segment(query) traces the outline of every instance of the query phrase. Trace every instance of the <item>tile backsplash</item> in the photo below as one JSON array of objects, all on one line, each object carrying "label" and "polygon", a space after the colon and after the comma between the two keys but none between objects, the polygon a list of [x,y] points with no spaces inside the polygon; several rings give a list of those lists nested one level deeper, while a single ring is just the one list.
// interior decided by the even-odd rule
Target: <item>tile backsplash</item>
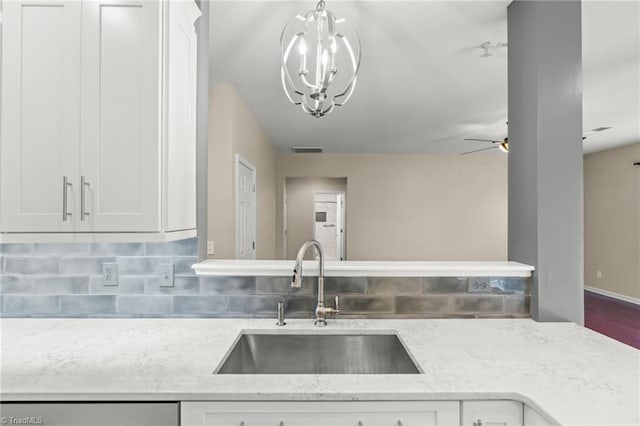
[{"label": "tile backsplash", "polygon": [[[8,317],[275,317],[277,302],[284,300],[288,317],[311,318],[316,303],[314,278],[305,278],[301,289],[291,289],[289,277],[196,277],[190,267],[197,261],[197,238],[166,243],[60,244],[0,244],[0,316]],[[414,278],[344,277],[327,277],[324,284],[327,303],[334,294],[340,297],[341,318],[479,318],[530,317],[530,278],[491,277],[491,293],[467,293],[467,278],[434,277]],[[160,264],[174,263],[175,277],[173,288],[160,286]],[[104,262],[117,264],[118,285],[109,285],[102,273]]]}]

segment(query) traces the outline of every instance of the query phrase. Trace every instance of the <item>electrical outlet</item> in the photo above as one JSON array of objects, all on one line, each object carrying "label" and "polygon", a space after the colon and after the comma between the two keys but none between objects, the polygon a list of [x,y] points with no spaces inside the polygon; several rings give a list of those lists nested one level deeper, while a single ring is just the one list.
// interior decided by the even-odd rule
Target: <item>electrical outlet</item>
[{"label": "electrical outlet", "polygon": [[117,263],[103,263],[102,267],[103,277],[103,286],[118,286],[118,274]]},{"label": "electrical outlet", "polygon": [[602,277],[602,272],[601,270],[597,270],[596,273],[596,278],[601,279]]},{"label": "electrical outlet", "polygon": [[160,284],[159,282],[160,287],[174,287],[174,264],[159,264],[159,272]]},{"label": "electrical outlet", "polygon": [[490,277],[469,277],[468,280],[468,293],[491,293],[490,281]]},{"label": "electrical outlet", "polygon": [[207,244],[207,254],[210,255],[214,255],[215,253],[215,246],[214,241],[208,241]]}]

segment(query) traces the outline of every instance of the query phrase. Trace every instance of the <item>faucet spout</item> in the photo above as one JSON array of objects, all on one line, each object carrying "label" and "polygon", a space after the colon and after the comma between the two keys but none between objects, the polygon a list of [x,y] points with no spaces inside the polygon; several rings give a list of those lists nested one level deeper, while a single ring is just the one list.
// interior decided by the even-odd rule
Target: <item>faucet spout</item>
[{"label": "faucet spout", "polygon": [[293,271],[291,286],[293,288],[300,288],[302,285],[303,261],[304,256],[309,248],[312,247],[316,248],[318,255],[319,268],[318,283],[318,294],[317,305],[315,311],[316,320],[315,323],[316,326],[326,326],[326,314],[336,314],[340,311],[336,308],[326,308],[324,302],[324,253],[321,244],[316,240],[307,240],[300,248],[297,254],[296,261]]}]

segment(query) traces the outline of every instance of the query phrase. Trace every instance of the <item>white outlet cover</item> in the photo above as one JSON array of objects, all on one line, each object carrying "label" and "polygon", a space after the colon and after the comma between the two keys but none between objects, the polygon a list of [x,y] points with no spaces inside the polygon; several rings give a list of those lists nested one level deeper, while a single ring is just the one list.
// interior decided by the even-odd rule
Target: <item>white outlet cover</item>
[{"label": "white outlet cover", "polygon": [[103,286],[118,286],[118,272],[117,263],[113,262],[106,262],[102,264],[103,280]]},{"label": "white outlet cover", "polygon": [[160,287],[174,287],[174,264],[170,264],[160,264],[158,269],[160,282],[159,283]]},{"label": "white outlet cover", "polygon": [[214,255],[215,253],[215,246],[214,241],[208,241],[207,244],[207,254],[210,255]]},{"label": "white outlet cover", "polygon": [[490,293],[491,291],[490,281],[490,277],[468,277],[468,293]]}]

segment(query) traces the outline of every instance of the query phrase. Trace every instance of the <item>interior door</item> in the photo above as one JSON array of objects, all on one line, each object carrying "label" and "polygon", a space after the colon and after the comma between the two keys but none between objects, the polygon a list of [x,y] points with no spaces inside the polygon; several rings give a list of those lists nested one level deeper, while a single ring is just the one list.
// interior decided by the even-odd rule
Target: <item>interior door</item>
[{"label": "interior door", "polygon": [[325,260],[345,260],[344,247],[344,193],[340,192],[314,192],[314,238],[321,243],[324,251]]},{"label": "interior door", "polygon": [[161,73],[160,52],[160,2],[140,0],[88,0],[83,2],[82,22],[83,28],[82,63],[82,141],[81,174],[84,178],[85,213],[81,225],[84,231],[145,232],[160,231],[160,77]]},{"label": "interior door", "polygon": [[238,155],[236,158],[236,257],[239,259],[256,259],[256,170],[253,165]]},{"label": "interior door", "polygon": [[[17,0],[3,2],[2,21],[3,28],[2,47],[2,77],[0,155],[0,203],[1,231],[6,232],[72,232],[77,217],[78,163],[80,117],[79,113],[80,77],[81,3],[74,0],[66,1],[44,0],[32,1]],[[68,185],[63,184],[66,176]]]}]

